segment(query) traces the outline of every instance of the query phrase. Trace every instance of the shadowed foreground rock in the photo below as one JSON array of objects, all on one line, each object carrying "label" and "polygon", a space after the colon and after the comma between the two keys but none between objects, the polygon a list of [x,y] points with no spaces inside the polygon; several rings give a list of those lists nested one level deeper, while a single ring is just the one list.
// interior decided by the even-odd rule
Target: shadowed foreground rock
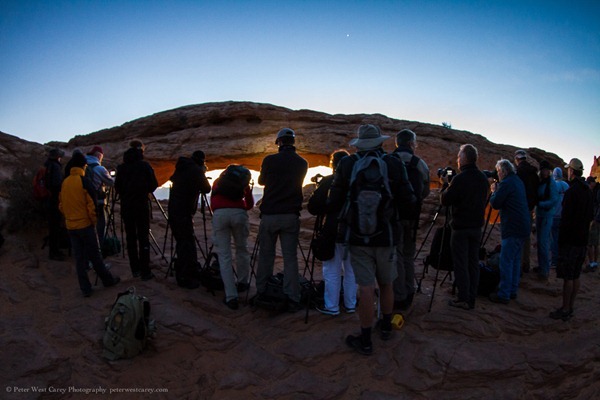
[{"label": "shadowed foreground rock", "polygon": [[[599,293],[600,274],[584,274],[574,318],[568,322],[550,320],[547,313],[560,304],[561,282],[552,276],[547,284],[538,282],[533,275],[525,274],[518,299],[505,307],[480,297],[473,312],[447,307],[451,285],[448,281],[436,290],[432,311],[428,313],[435,270],[430,268],[401,329],[391,341],[383,342],[374,334],[374,356],[366,357],[353,352],[342,342],[346,335],[358,331],[358,315],[324,316],[311,309],[306,325],[304,312],[274,316],[263,310],[253,310],[242,295],[240,311],[232,311],[222,304],[222,291],[214,296],[203,289],[184,290],[177,287],[173,277],[165,277],[167,263],[154,253],[151,263],[157,279],[145,283],[131,277],[127,260],[118,255],[109,258],[113,271],[124,279],[116,288],[96,287],[92,297],[84,299],[78,290],[72,258],[64,262],[46,261],[46,252],[40,250],[41,232],[9,237],[0,252],[3,274],[0,284],[1,319],[0,324],[0,388],[5,399],[79,399],[85,395],[67,390],[99,388],[110,390],[145,388],[168,390],[151,396],[160,399],[458,399],[591,399],[598,395],[600,374]],[[131,286],[149,298],[159,331],[144,352],[133,359],[110,362],[102,358],[103,322],[117,294]],[[422,243],[437,205],[435,189],[426,201],[418,242]],[[166,223],[155,206],[151,230],[162,248]],[[303,210],[301,244],[306,252],[314,220]],[[5,388],[66,389],[67,394],[6,393]],[[250,247],[258,229],[258,210],[252,209]],[[430,236],[416,266],[419,279],[422,275],[422,259],[428,251]],[[201,216],[196,216],[196,228],[200,243],[204,245]],[[490,249],[498,243],[499,234],[496,226],[487,245]],[[321,265],[316,263],[314,279],[321,280]],[[282,268],[282,258],[278,252],[276,271]],[[140,393],[121,396],[139,399]],[[208,236],[211,226],[208,216]]]}]

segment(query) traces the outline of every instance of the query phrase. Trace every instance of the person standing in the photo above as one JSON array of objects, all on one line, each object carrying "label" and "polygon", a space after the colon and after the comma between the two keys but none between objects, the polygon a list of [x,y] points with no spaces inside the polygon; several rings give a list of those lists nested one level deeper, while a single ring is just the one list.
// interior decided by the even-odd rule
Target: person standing
[{"label": "person standing", "polygon": [[86,161],[82,153],[73,155],[73,161],[69,176],[64,180],[60,194],[60,201],[59,205],[60,211],[64,214],[73,252],[75,259],[77,275],[80,289],[85,297],[89,297],[92,293],[92,287],[87,274],[88,268],[88,260],[92,263],[93,268],[105,287],[115,286],[121,279],[117,276],[113,276],[106,268],[102,260],[96,229],[96,193],[89,179],[84,178]]},{"label": "person standing", "polygon": [[121,199],[121,213],[125,227],[128,254],[131,271],[134,277],[139,277],[143,280],[151,280],[154,276],[149,267],[150,251],[149,235],[150,203],[149,195],[155,191],[158,185],[154,172],[149,163],[143,160],[144,148],[143,143],[139,140],[132,140],[130,144],[130,148],[124,152],[123,161],[117,168],[117,173],[115,181],[115,188]]},{"label": "person standing", "polygon": [[515,160],[517,175],[524,183],[530,216],[530,224],[529,235],[526,239],[523,245],[522,256],[521,260],[522,266],[522,272],[530,272],[531,243],[531,233],[533,222],[533,213],[537,200],[537,191],[539,184],[539,179],[537,173],[537,169],[527,161],[527,151],[520,149],[515,152]]},{"label": "person standing", "polygon": [[[343,286],[343,297],[344,309],[346,313],[354,313],[356,309],[357,286],[349,255],[344,249],[343,241],[346,233],[339,229],[338,218],[338,213],[327,212],[327,197],[335,175],[331,174],[322,178],[308,201],[307,208],[310,213],[324,218],[320,234],[330,239],[334,250],[332,259],[322,261],[322,270],[324,285],[324,304],[316,309],[323,314],[335,316],[340,314],[340,293]],[[345,150],[337,150],[330,155],[330,166],[334,174],[341,160],[350,154]]]},{"label": "person standing", "polygon": [[414,154],[417,147],[417,141],[416,134],[407,128],[396,134],[396,148],[392,154],[400,159],[406,167],[407,174],[417,200],[413,207],[404,207],[399,210],[399,217],[397,251],[397,266],[398,276],[394,282],[394,307],[405,311],[411,305],[414,297],[415,289],[414,284],[415,280],[414,263],[416,248],[416,239],[422,203],[430,192],[430,171],[425,161]]},{"label": "person standing", "polygon": [[538,199],[536,206],[536,227],[538,267],[533,269],[539,279],[543,281],[547,281],[550,268],[550,258],[551,232],[555,209],[560,199],[558,188],[551,174],[552,168],[546,160],[540,161],[540,180],[537,192]]},{"label": "person standing", "polygon": [[556,183],[558,190],[559,200],[555,208],[552,225],[551,236],[552,236],[551,251],[552,254],[551,259],[551,265],[554,269],[558,262],[558,235],[562,210],[562,203],[565,193],[569,186],[563,179],[563,175],[561,167],[556,167],[553,171],[553,177]]},{"label": "person standing", "polygon": [[[381,340],[389,340],[392,336],[392,327],[391,322],[394,302],[393,283],[397,275],[395,246],[397,242],[397,216],[396,211],[402,207],[411,206],[416,200],[403,163],[398,158],[384,154],[382,143],[391,136],[381,134],[379,127],[370,124],[358,127],[357,136],[349,144],[357,148],[357,153],[342,159],[336,169],[329,193],[328,206],[330,213],[345,213],[347,217],[343,220],[346,238],[345,243],[348,247],[353,270],[359,287],[360,298],[358,309],[361,331],[359,335],[348,335],[345,341],[347,345],[363,355],[370,355],[373,351],[371,335],[374,316],[374,302],[375,284],[379,285],[382,320],[378,322]],[[381,196],[373,218],[363,218],[373,204],[367,204],[369,198],[374,199]],[[374,186],[379,187],[380,191],[374,196]],[[366,168],[357,171],[361,165]],[[361,202],[366,206],[361,209]]]},{"label": "person standing", "polygon": [[594,203],[593,207],[594,211],[593,210],[594,217],[590,224],[587,253],[588,259],[588,265],[583,270],[583,272],[595,272],[598,267],[597,261],[598,257],[598,251],[600,232],[600,191],[595,177],[589,176],[586,180],[586,182],[589,186],[592,192]]},{"label": "person standing", "polygon": [[86,156],[87,166],[86,177],[89,178],[97,195],[96,213],[97,215],[97,230],[100,247],[104,241],[105,230],[106,226],[106,194],[105,187],[114,187],[114,180],[106,168],[101,165],[104,155],[102,147],[98,146],[94,146]]},{"label": "person standing", "polygon": [[[249,285],[250,255],[247,245],[249,233],[249,222],[248,211],[255,205],[250,184],[251,174],[248,169],[240,165],[233,164],[228,166],[214,183],[212,188],[211,205],[213,212],[213,232],[215,251],[218,257],[221,276],[224,284],[225,294],[224,302],[229,308],[234,310],[239,308],[238,294],[247,290]],[[235,269],[235,276],[234,271],[231,247],[231,240],[233,236],[236,256]]]},{"label": "person standing", "polygon": [[562,306],[549,314],[549,318],[567,321],[572,317],[574,310],[574,304],[580,285],[580,276],[586,253],[586,247],[588,240],[590,223],[593,217],[593,201],[591,189],[585,183],[582,178],[583,172],[583,164],[579,159],[573,158],[566,166],[570,188],[565,192],[562,207],[561,223],[559,233],[559,259],[557,267],[557,278],[563,279],[562,300]]},{"label": "person standing", "polygon": [[63,179],[61,159],[64,155],[63,151],[57,148],[54,148],[49,151],[48,157],[44,165],[46,168],[45,182],[50,195],[44,202],[44,208],[46,212],[48,227],[49,260],[63,261],[65,256],[60,249],[60,241],[62,216],[59,207],[59,198]]},{"label": "person standing", "polygon": [[179,157],[173,174],[170,178],[172,185],[170,192],[168,206],[168,214],[169,224],[176,242],[176,248],[177,258],[175,264],[176,279],[178,286],[190,289],[198,288],[200,284],[198,277],[198,264],[196,242],[193,224],[193,218],[197,210],[200,196],[210,192],[211,187],[206,175],[205,153],[199,150],[193,153],[191,157]]},{"label": "person standing", "polygon": [[467,310],[474,308],[477,295],[479,279],[479,252],[481,241],[482,230],[485,220],[485,211],[489,187],[489,183],[486,176],[477,166],[478,152],[474,145],[465,144],[460,147],[457,160],[459,172],[450,182],[446,173],[442,178],[441,205],[451,207],[450,217],[452,258],[455,277],[455,283],[458,289],[458,299],[449,299],[449,305]]},{"label": "person standing", "polygon": [[289,128],[283,128],[278,132],[275,143],[278,147],[278,153],[269,155],[263,159],[257,183],[264,185],[264,194],[260,205],[261,217],[258,236],[259,244],[259,251],[256,281],[257,295],[261,296],[266,290],[267,280],[272,276],[274,267],[276,243],[279,237],[284,263],[284,274],[283,291],[288,297],[287,309],[291,312],[298,311],[300,307],[300,289],[299,285],[297,252],[300,224],[299,216],[302,207],[303,195],[302,191],[303,181],[308,169],[308,162],[296,153],[295,142],[295,132]]},{"label": "person standing", "polygon": [[530,219],[524,185],[515,172],[514,167],[510,161],[501,158],[496,165],[496,169],[499,179],[499,183],[494,182],[491,187],[490,205],[495,209],[500,210],[501,230],[500,277],[498,292],[489,294],[490,301],[497,303],[508,304],[511,299],[517,299],[520,276],[522,249],[523,243],[529,232]]}]

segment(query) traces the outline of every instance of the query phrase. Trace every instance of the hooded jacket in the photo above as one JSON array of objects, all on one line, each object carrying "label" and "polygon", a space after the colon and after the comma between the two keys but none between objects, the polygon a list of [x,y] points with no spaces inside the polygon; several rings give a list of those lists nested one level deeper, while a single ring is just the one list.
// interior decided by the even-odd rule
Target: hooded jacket
[{"label": "hooded jacket", "polygon": [[84,178],[85,171],[79,167],[72,167],[70,170],[70,175],[64,180],[60,194],[59,210],[65,217],[67,229],[72,230],[82,229],[91,226],[95,226],[97,222],[95,192],[90,181]]},{"label": "hooded jacket", "polygon": [[169,215],[186,216],[190,217],[194,215],[197,209],[200,193],[205,194],[210,192],[211,188],[210,184],[206,178],[204,168],[190,158],[184,157],[179,157],[173,174],[170,178],[172,185],[170,192],[168,209]]},{"label": "hooded jacket", "polygon": [[117,173],[115,181],[115,187],[121,198],[122,207],[138,207],[145,206],[148,201],[148,195],[156,190],[158,184],[152,168],[149,163],[143,160],[143,150],[135,148],[130,148],[125,152],[123,157],[124,163],[117,166]]}]

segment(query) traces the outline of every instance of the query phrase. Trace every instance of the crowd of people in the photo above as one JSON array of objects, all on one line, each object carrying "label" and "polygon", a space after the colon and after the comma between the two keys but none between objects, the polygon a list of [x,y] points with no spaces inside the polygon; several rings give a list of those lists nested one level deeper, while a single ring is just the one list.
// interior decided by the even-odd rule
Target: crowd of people
[{"label": "crowd of people", "polygon": [[[376,329],[383,341],[393,337],[392,313],[410,308],[415,296],[415,250],[423,200],[430,194],[430,173],[427,163],[416,155],[417,135],[406,128],[395,134],[395,150],[387,154],[381,145],[389,138],[377,126],[369,124],[359,126],[356,137],[349,144],[356,152],[339,149],[330,154],[331,175],[322,177],[307,204],[308,212],[319,217],[315,230],[328,239],[329,253],[323,260],[324,301],[316,310],[330,316],[359,311],[360,333],[346,336],[346,345],[364,355],[373,353],[372,329]],[[522,274],[530,271],[531,234],[536,233],[537,267],[531,269],[542,282],[547,280],[552,267],[563,282],[563,303],[548,316],[566,321],[573,316],[581,272],[594,272],[597,268],[600,193],[594,178],[583,179],[583,163],[574,157],[565,167],[566,181],[560,167],[553,168],[546,160],[539,161],[539,172],[525,150],[517,150],[513,162],[505,158],[496,161],[496,177],[485,173],[478,167],[478,149],[469,143],[461,145],[457,155],[458,174],[440,174],[440,207],[447,207],[453,271],[458,294],[447,303],[452,307],[473,311],[477,299],[486,208],[490,206],[501,213],[500,284],[488,297],[493,303],[506,304],[517,298]],[[49,196],[45,201],[49,231],[49,258],[62,261],[65,257],[59,246],[61,220],[63,216],[73,252],[80,290],[86,297],[93,294],[87,271],[93,269],[106,288],[121,281],[103,260],[101,248],[106,231],[107,189],[115,188],[125,229],[126,246],[132,277],[146,281],[154,278],[150,263],[150,203],[158,183],[151,165],[144,158],[144,143],[132,140],[113,176],[102,164],[104,153],[101,146],[94,146],[86,155],[76,148],[63,174],[61,162],[64,152],[52,148],[45,164]],[[203,197],[211,192],[213,246],[224,287],[224,305],[233,310],[239,309],[239,294],[250,289],[251,255],[248,250],[249,224],[248,211],[254,207],[253,186],[249,169],[232,163],[210,186],[206,173],[205,153],[199,150],[177,159],[168,204],[168,223],[176,243],[174,261],[177,286],[191,290],[200,286],[202,264],[198,260],[193,218]],[[264,186],[257,243],[256,298],[260,300],[274,271],[277,241],[283,257],[283,292],[287,299],[285,307],[290,313],[302,309],[297,255],[303,199],[302,187],[309,163],[296,152],[296,131],[285,127],[276,134],[277,152],[263,158],[257,183]],[[375,324],[374,300],[377,294],[382,316]]]}]

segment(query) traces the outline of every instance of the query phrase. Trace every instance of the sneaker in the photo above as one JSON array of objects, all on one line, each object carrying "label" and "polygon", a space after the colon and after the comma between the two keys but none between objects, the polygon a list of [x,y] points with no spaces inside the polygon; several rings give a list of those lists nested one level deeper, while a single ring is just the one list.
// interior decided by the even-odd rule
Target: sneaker
[{"label": "sneaker", "polygon": [[549,317],[553,319],[562,319],[563,321],[567,321],[571,318],[573,314],[573,310],[565,311],[561,310],[563,309],[561,308],[549,313]]},{"label": "sneaker", "polygon": [[317,306],[316,309],[318,311],[323,314],[327,315],[336,316],[340,314],[340,310],[336,311],[330,310],[325,307],[321,307]]},{"label": "sneaker", "polygon": [[471,308],[467,302],[458,300],[456,299],[451,299],[448,301],[448,305],[453,307],[460,308],[466,310],[470,310]]},{"label": "sneaker", "polygon": [[237,310],[239,307],[239,303],[237,298],[235,298],[228,301],[225,298],[223,301],[226,306],[227,304],[227,307],[233,310]]},{"label": "sneaker", "polygon": [[489,296],[489,300],[495,303],[504,304],[509,304],[510,300],[510,299],[503,298],[497,295],[499,294],[495,293],[491,293]]},{"label": "sneaker", "polygon": [[371,355],[373,352],[372,343],[367,344],[363,344],[362,338],[359,334],[358,336],[348,335],[345,341],[347,345],[355,350],[359,353],[365,355]]},{"label": "sneaker", "polygon": [[345,312],[348,314],[354,314],[356,312],[356,308],[345,308]]}]

